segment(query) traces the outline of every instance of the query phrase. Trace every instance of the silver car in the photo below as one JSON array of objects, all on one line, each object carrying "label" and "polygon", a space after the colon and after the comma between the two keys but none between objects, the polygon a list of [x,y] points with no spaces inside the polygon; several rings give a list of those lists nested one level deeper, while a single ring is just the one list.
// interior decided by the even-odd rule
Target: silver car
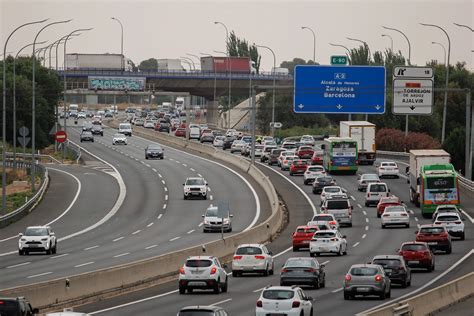
[{"label": "silver car", "polygon": [[364,191],[366,190],[369,183],[380,182],[379,176],[376,174],[361,174],[358,179],[358,191]]},{"label": "silver car", "polygon": [[383,267],[377,264],[353,264],[347,273],[344,280],[343,285],[344,300],[348,300],[356,296],[368,296],[373,295],[378,296],[380,299],[391,298],[391,282],[389,278],[385,273]]},{"label": "silver car", "polygon": [[233,214],[230,214],[229,208],[222,205],[217,206],[212,206],[206,209],[206,213],[202,215],[203,219],[203,231],[204,233],[212,231],[223,232],[232,232],[232,222]]},{"label": "silver car", "polygon": [[381,228],[385,228],[390,225],[402,225],[409,229],[410,225],[410,218],[408,213],[406,209],[403,205],[398,205],[394,206],[387,206],[384,211],[381,217]]}]

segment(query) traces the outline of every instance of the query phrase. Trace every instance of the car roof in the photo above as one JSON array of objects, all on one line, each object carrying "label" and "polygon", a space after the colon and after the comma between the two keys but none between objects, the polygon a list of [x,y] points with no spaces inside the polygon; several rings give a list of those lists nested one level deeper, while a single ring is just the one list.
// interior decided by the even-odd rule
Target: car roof
[{"label": "car roof", "polygon": [[220,311],[224,309],[218,306],[210,305],[203,306],[205,305],[195,305],[193,306],[187,306],[180,309],[180,311],[195,310],[203,310]]},{"label": "car roof", "polygon": [[271,285],[263,289],[263,291],[268,290],[287,290],[294,291],[301,288],[294,286],[275,286]]},{"label": "car roof", "polygon": [[326,232],[336,233],[339,231],[337,230],[320,230],[315,233],[328,233]]},{"label": "car roof", "polygon": [[242,245],[238,245],[237,248],[246,247],[256,247],[260,248],[264,246],[263,244],[240,244]]},{"label": "car roof", "polygon": [[428,224],[422,224],[424,225],[420,225],[419,229],[424,228],[446,228],[446,227],[442,225]]},{"label": "car roof", "polygon": [[418,244],[427,246],[427,243],[426,242],[416,241],[407,241],[409,242],[404,242],[403,241],[402,246],[412,244]]},{"label": "car roof", "polygon": [[186,259],[189,260],[212,260],[216,257],[214,256],[190,256]]},{"label": "car roof", "polygon": [[380,259],[403,259],[403,256],[398,255],[394,255],[392,254],[390,255],[377,255],[373,257],[373,260]]},{"label": "car roof", "polygon": [[200,177],[188,177],[187,180],[191,180],[200,179],[204,180],[204,178]]},{"label": "car roof", "polygon": [[28,226],[27,229],[30,228],[50,228],[50,226]]},{"label": "car roof", "polygon": [[353,264],[349,270],[351,270],[353,268],[358,268],[369,267],[373,268],[382,269],[382,267],[380,265],[376,264],[372,264],[366,263],[368,264]]}]

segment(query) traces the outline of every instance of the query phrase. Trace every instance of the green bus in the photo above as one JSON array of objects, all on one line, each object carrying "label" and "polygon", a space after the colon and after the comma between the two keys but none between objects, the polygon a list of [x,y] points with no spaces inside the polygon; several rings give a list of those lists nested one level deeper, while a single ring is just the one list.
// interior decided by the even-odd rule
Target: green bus
[{"label": "green bus", "polygon": [[330,137],[325,139],[322,148],[324,151],[323,164],[328,173],[339,172],[348,172],[354,174],[356,174],[358,168],[357,164],[358,156],[358,146],[357,141],[347,137]]}]

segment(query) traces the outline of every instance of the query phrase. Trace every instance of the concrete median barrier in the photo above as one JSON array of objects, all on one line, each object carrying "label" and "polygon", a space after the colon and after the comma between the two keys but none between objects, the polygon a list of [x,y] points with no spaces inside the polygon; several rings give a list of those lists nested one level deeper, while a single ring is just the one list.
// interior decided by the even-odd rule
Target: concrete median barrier
[{"label": "concrete median barrier", "polygon": [[[203,252],[203,244],[178,251],[122,265],[86,273],[28,285],[19,287],[0,290],[0,297],[12,297],[23,296],[28,298],[32,305],[43,311],[81,304],[96,301],[107,297],[157,284],[166,279],[177,277],[179,269],[188,256],[205,254],[217,256],[224,261],[232,256],[237,246],[244,243],[263,243],[269,240],[278,233],[284,222],[283,211],[279,203],[275,189],[267,177],[258,169],[242,158],[217,150],[211,146],[190,142],[165,134],[141,128],[134,128],[134,135],[148,137],[184,148],[188,148],[216,159],[226,162],[247,173],[262,187],[271,205],[271,216],[262,223],[246,231],[231,235],[223,239],[204,244],[206,252]],[[107,124],[111,127],[115,127],[119,124],[112,121]],[[66,287],[66,279],[70,281]]]}]

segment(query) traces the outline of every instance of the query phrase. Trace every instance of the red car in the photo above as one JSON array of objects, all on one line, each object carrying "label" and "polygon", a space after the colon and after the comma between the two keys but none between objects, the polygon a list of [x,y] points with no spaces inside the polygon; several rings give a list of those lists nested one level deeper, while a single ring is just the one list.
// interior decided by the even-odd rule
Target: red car
[{"label": "red car", "polygon": [[308,164],[306,160],[293,160],[290,166],[290,173],[289,171],[290,176],[292,176],[296,174],[304,174],[305,170],[306,171]]},{"label": "red car", "polygon": [[324,152],[322,151],[314,151],[314,152],[311,158],[311,164],[314,165],[322,165],[323,163],[323,158]]},{"label": "red car", "polygon": [[308,248],[309,246],[310,241],[312,238],[314,234],[318,229],[318,227],[314,226],[309,226],[303,225],[305,226],[298,226],[292,236],[293,251],[297,251],[301,248]]},{"label": "red car", "polygon": [[175,132],[175,136],[178,137],[186,137],[186,129],[184,128],[177,128]]},{"label": "red car", "polygon": [[380,218],[384,211],[387,206],[394,206],[401,205],[401,202],[399,198],[395,196],[389,196],[387,197],[382,197],[377,205],[377,217],[379,217]]},{"label": "red car", "polygon": [[414,268],[425,268],[430,272],[435,269],[435,260],[434,256],[427,243],[423,242],[414,241],[412,242],[404,242],[398,252],[399,255],[403,256],[404,259],[409,267]]},{"label": "red car", "polygon": [[421,225],[419,230],[416,235],[416,241],[425,242],[427,243],[429,247],[433,250],[440,250],[444,251],[449,255],[452,251],[452,246],[451,239],[447,230],[445,226],[435,225],[430,224],[426,225]]},{"label": "red car", "polygon": [[312,147],[308,146],[300,146],[296,154],[301,159],[311,159],[314,153],[314,151]]}]

